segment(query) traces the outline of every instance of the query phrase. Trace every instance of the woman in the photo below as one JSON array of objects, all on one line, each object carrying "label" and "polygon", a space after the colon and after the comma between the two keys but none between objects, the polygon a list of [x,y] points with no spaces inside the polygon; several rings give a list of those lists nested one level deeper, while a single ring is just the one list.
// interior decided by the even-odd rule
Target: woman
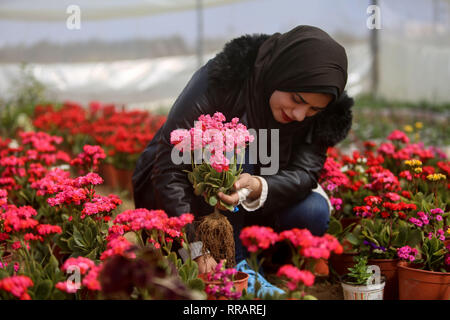
[{"label": "woman", "polygon": [[[246,253],[238,237],[239,231],[243,226],[253,224],[273,226],[277,231],[294,228],[308,228],[314,235],[322,235],[327,230],[330,211],[326,195],[317,184],[318,177],[326,158],[326,149],[345,138],[351,126],[353,99],[349,98],[344,91],[347,79],[347,60],[345,49],[319,28],[308,26],[299,26],[284,34],[242,36],[227,43],[223,50],[195,73],[170,110],[167,121],[157,133],[139,159],[133,176],[134,194],[136,208],[163,209],[172,217],[189,211],[197,217],[211,213],[211,207],[204,203],[203,197],[196,197],[184,169],[190,170],[190,165],[174,165],[171,160],[170,131],[179,128],[190,128],[201,114],[223,113],[228,121],[237,116],[250,129],[279,129],[279,169],[275,174],[265,175],[261,169],[268,166],[263,164],[245,165],[245,172],[235,184],[236,192],[230,195],[218,194],[224,202],[239,206],[240,212],[228,215],[235,232],[237,267],[243,269],[247,268],[244,260]],[[199,264],[200,272],[209,271],[216,263],[210,256],[199,256],[202,243],[196,242],[192,246],[193,256]],[[193,241],[195,232],[191,225],[187,236]],[[272,147],[269,142],[269,155]]]}]

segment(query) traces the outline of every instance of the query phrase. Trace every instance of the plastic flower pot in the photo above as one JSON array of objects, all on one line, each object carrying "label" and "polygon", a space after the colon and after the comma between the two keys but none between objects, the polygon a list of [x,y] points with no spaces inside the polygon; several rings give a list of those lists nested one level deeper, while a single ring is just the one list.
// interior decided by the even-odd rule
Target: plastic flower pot
[{"label": "plastic flower pot", "polygon": [[371,284],[357,285],[348,283],[345,275],[342,279],[341,284],[343,289],[344,299],[347,300],[383,300],[383,296],[385,284],[386,284],[384,276],[381,277],[380,283],[376,284]]},{"label": "plastic flower pot", "polygon": [[369,265],[376,265],[380,267],[380,271],[386,278],[386,284],[384,290],[384,300],[398,300],[398,274],[397,269],[398,271],[397,265],[399,261],[398,259],[369,259],[368,262]]},{"label": "plastic flower pot", "polygon": [[[238,271],[234,278],[233,285],[236,290],[236,292],[242,292],[243,290],[248,288],[248,283],[249,275],[246,273]],[[222,285],[222,281],[208,281],[207,278],[208,273],[202,273],[197,276],[205,283],[205,288],[209,285],[218,285],[218,286]],[[208,295],[206,300],[229,300],[225,297],[221,295],[218,299],[213,295]]]},{"label": "plastic flower pot", "polygon": [[436,272],[418,269],[416,265],[407,263],[403,261],[398,263],[399,295],[399,300],[450,300],[450,272]]}]

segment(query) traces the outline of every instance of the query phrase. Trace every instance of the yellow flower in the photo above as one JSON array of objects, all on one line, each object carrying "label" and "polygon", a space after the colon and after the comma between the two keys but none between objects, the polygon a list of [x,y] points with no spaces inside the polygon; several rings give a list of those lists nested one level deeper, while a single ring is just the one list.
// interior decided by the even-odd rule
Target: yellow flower
[{"label": "yellow flower", "polygon": [[410,159],[412,160],[406,160],[404,161],[405,165],[412,167],[415,167],[422,166],[422,162],[420,160],[414,159]]},{"label": "yellow flower", "polygon": [[413,132],[414,130],[412,126],[410,125],[405,125],[404,127],[404,131],[405,131],[409,133]]},{"label": "yellow flower", "polygon": [[421,122],[417,122],[416,121],[415,126],[417,129],[422,129],[423,127],[423,123]]},{"label": "yellow flower", "polygon": [[436,174],[431,174],[427,176],[427,179],[431,181],[438,181],[442,179],[446,179],[446,176],[443,174],[440,173]]},{"label": "yellow flower", "polygon": [[447,231],[448,234],[450,234],[450,226]]},{"label": "yellow flower", "polygon": [[421,173],[422,172],[422,168],[420,167],[416,167],[414,170],[415,173]]}]

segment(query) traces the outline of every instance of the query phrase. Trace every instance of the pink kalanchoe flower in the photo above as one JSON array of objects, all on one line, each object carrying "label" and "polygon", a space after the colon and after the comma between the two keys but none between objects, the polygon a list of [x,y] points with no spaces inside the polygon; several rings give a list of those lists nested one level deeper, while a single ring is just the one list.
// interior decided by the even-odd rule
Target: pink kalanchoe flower
[{"label": "pink kalanchoe flower", "polygon": [[8,195],[7,190],[3,189],[0,189],[0,209],[7,204],[7,197]]},{"label": "pink kalanchoe flower", "polygon": [[79,188],[89,185],[99,185],[103,183],[103,179],[97,174],[90,171],[87,175],[78,177],[73,180],[73,186]]},{"label": "pink kalanchoe flower", "polygon": [[74,293],[75,293],[81,288],[81,284],[77,282],[72,282],[68,280],[66,281],[59,282],[54,286],[58,289],[64,292],[73,294]]},{"label": "pink kalanchoe flower", "polygon": [[61,227],[57,225],[41,224],[36,227],[37,230],[40,235],[47,235],[55,233],[59,233],[58,234],[62,233],[62,229]]},{"label": "pink kalanchoe flower", "polygon": [[91,268],[95,266],[95,262],[90,259],[83,257],[79,256],[81,257],[74,258],[72,257],[67,259],[63,265],[61,269],[65,272],[70,268],[72,269],[73,267],[78,268],[81,274],[86,274],[90,269]]},{"label": "pink kalanchoe flower", "polygon": [[313,274],[309,271],[305,270],[300,270],[296,267],[292,265],[288,264],[289,265],[284,265],[277,271],[277,276],[281,277],[285,277],[290,281],[286,284],[290,291],[295,291],[300,283],[302,283],[307,286],[313,286],[315,278]]},{"label": "pink kalanchoe flower", "polygon": [[83,188],[77,188],[70,186],[64,186],[61,192],[57,193],[55,197],[47,199],[47,203],[51,206],[55,206],[65,204],[72,204],[79,205],[83,203],[88,197],[88,190]]},{"label": "pink kalanchoe flower", "polygon": [[83,208],[81,215],[82,220],[87,214],[89,216],[100,213],[108,213],[117,208],[122,202],[118,196],[112,194],[107,197],[96,195],[88,202],[84,203]]},{"label": "pink kalanchoe flower", "polygon": [[397,193],[389,192],[385,194],[385,197],[389,199],[391,201],[396,202],[394,201],[399,201],[401,198]]},{"label": "pink kalanchoe flower", "polygon": [[257,252],[258,250],[265,249],[277,242],[280,239],[277,233],[273,231],[273,229],[269,227],[257,226],[251,226],[243,228],[240,234],[240,238],[244,246],[246,246],[249,252]]},{"label": "pink kalanchoe flower", "polygon": [[107,244],[107,250],[106,250],[101,254],[100,259],[100,260],[104,260],[108,258],[109,257],[116,255],[121,255],[130,258],[134,259],[135,258],[135,254],[131,252],[127,252],[129,249],[133,247],[133,244],[126,239],[125,237],[121,236],[117,236],[109,241]]},{"label": "pink kalanchoe flower", "polygon": [[100,273],[102,269],[102,265],[98,266],[95,266],[90,269],[88,273],[84,278],[82,282],[82,283],[88,290],[95,291],[100,291],[101,289],[101,285],[99,280],[98,279]]},{"label": "pink kalanchoe flower", "polygon": [[82,167],[91,168],[94,170],[97,170],[101,160],[106,158],[104,151],[100,146],[94,145],[85,145],[83,148],[83,152],[79,154],[76,158],[72,160],[70,164]]},{"label": "pink kalanchoe flower", "polygon": [[399,130],[394,130],[387,138],[387,139],[392,140],[400,141],[401,142],[407,144],[409,143],[409,139],[407,135],[403,132]]},{"label": "pink kalanchoe flower", "polygon": [[0,290],[2,290],[10,293],[21,300],[30,300],[30,297],[27,291],[28,288],[34,285],[32,280],[26,276],[13,276],[5,278],[0,280]]}]

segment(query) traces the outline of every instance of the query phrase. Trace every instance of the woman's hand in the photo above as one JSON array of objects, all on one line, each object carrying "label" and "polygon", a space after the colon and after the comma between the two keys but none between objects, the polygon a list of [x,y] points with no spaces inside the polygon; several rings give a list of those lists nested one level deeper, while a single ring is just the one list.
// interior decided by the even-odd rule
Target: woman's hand
[{"label": "woman's hand", "polygon": [[200,273],[207,273],[215,270],[217,263],[213,257],[208,254],[205,254],[205,255],[198,257],[195,259],[194,260],[198,265],[199,274]]},{"label": "woman's hand", "polygon": [[[250,200],[255,200],[261,196],[262,188],[262,184],[260,180],[254,176],[247,173],[244,173],[240,175],[239,179],[235,182],[234,187],[236,191],[230,195],[227,195],[221,192],[218,193],[218,197],[224,202],[234,206],[238,205],[239,201],[239,196],[237,190],[244,188],[250,189],[251,193],[246,198]],[[220,205],[217,207],[222,210],[228,210]]]}]

